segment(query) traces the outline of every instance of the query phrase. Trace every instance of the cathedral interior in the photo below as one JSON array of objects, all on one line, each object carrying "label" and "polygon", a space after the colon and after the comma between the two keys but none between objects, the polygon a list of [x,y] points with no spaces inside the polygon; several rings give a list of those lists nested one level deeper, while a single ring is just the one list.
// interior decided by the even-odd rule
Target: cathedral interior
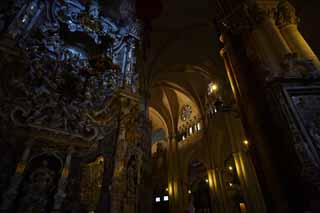
[{"label": "cathedral interior", "polygon": [[318,25],[320,2],[315,0],[51,0],[1,0],[0,7],[0,212],[9,213],[225,213],[320,213],[320,60],[320,29]]}]

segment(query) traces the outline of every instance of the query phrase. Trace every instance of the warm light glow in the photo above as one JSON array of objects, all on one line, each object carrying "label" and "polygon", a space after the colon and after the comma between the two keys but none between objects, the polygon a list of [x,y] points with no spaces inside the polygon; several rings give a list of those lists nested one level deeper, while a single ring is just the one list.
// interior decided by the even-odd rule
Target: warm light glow
[{"label": "warm light glow", "polygon": [[234,167],[230,166],[228,167],[229,171],[232,171],[234,169],[232,168]]},{"label": "warm light glow", "polygon": [[173,186],[171,182],[169,182],[168,185],[168,192],[170,196],[172,196],[173,188]]},{"label": "warm light glow", "polygon": [[214,186],[213,183],[213,178],[212,173],[215,171],[209,170],[208,171],[208,177],[209,183],[208,181],[209,184],[209,186],[212,190]]},{"label": "warm light glow", "polygon": [[160,197],[156,197],[155,200],[155,202],[160,202],[160,200],[161,202]]},{"label": "warm light glow", "polygon": [[204,181],[207,183],[210,181],[207,179]]},{"label": "warm light glow", "polygon": [[188,194],[191,194],[192,193],[191,190],[188,190]]},{"label": "warm light glow", "polygon": [[229,185],[229,187],[232,187],[233,185],[234,184],[230,182]]},{"label": "warm light glow", "polygon": [[168,192],[168,188],[164,189]]},{"label": "warm light glow", "polygon": [[103,163],[104,161],[104,160],[103,156],[99,156],[101,157],[98,157],[98,161],[99,163]]},{"label": "warm light glow", "polygon": [[182,140],[185,140],[186,139],[184,135],[182,136]]},{"label": "warm light glow", "polygon": [[197,125],[198,130],[200,131],[201,130],[201,126],[200,121]]},{"label": "warm light glow", "polygon": [[240,203],[240,207],[241,213],[246,213],[247,211],[247,209],[245,203]]},{"label": "warm light glow", "polygon": [[210,95],[218,90],[218,85],[212,82],[208,85],[208,94]]},{"label": "warm light glow", "polygon": [[168,196],[164,196],[163,199],[164,201],[168,201],[169,199],[169,197]]},{"label": "warm light glow", "polygon": [[248,140],[245,140],[243,141],[244,145],[248,145],[249,144]]},{"label": "warm light glow", "polygon": [[189,133],[192,134],[193,134],[193,130],[191,126],[189,129]]}]

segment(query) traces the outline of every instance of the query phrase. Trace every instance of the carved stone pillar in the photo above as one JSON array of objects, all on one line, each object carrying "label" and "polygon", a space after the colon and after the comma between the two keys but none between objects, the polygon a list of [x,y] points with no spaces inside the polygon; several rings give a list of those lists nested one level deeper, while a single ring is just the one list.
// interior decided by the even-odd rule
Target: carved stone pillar
[{"label": "carved stone pillar", "polygon": [[233,151],[233,156],[235,163],[237,174],[239,178],[241,186],[248,208],[248,212],[257,212],[262,213],[267,212],[257,176],[256,177],[256,172],[250,157],[247,152],[247,147],[242,142],[246,139],[242,130],[242,125],[240,119],[233,116],[231,113],[227,113],[225,117],[226,124],[228,132],[230,138]]},{"label": "carved stone pillar", "polygon": [[[127,91],[121,90],[114,96],[114,100],[110,104],[116,112],[119,120],[117,137],[114,160],[114,168],[112,177],[111,196],[111,213],[137,213],[143,211],[147,213],[151,211],[152,207],[152,202],[151,198],[152,190],[150,178],[151,174],[150,149],[150,136],[147,123],[144,112],[139,107],[139,97],[132,94]],[[146,198],[142,198],[142,194],[147,195]]]},{"label": "carved stone pillar", "polygon": [[[233,38],[235,35],[231,32],[225,32],[222,39],[225,45],[221,53],[225,62],[225,66],[231,87],[240,111],[241,118],[246,128],[250,141],[255,141],[256,147],[255,153],[258,157],[258,164],[265,173],[263,177],[259,177],[263,179],[264,187],[264,193],[271,202],[273,206],[269,208],[276,212],[286,212],[287,207],[282,188],[277,179],[278,175],[273,163],[270,159],[270,148],[268,148],[268,139],[263,135],[266,128],[262,128],[257,122],[259,119],[264,120],[269,118],[265,115],[266,101],[264,98],[263,81],[268,76],[268,72],[266,72],[259,67],[250,63],[249,56],[240,53],[240,50],[244,48],[248,48],[256,54],[259,54],[251,47],[246,46],[247,42],[243,40],[238,40],[236,44]],[[271,70],[271,73],[278,73],[283,71]],[[278,211],[274,209],[277,208],[282,209]],[[273,193],[272,197],[267,195]]]},{"label": "carved stone pillar", "polygon": [[18,163],[16,169],[16,171],[13,177],[12,177],[10,185],[8,189],[3,195],[3,199],[1,203],[0,210],[4,210],[8,211],[12,205],[18,194],[18,190],[23,179],[24,172],[27,165],[27,163],[31,150],[33,143],[28,143],[27,146],[24,151],[21,159]]},{"label": "carved stone pillar", "polygon": [[208,175],[209,185],[213,197],[213,210],[214,212],[223,213],[228,213],[229,211],[226,190],[224,183],[223,178],[222,170],[218,168],[214,168],[216,169],[211,169],[208,171]]},{"label": "carved stone pillar", "polygon": [[175,136],[172,136],[169,142],[168,155],[168,184],[169,198],[169,202],[170,212],[183,212],[187,209],[186,202],[186,196],[185,198],[188,189],[184,189],[184,178],[180,167],[180,163],[178,147],[178,143]]},{"label": "carved stone pillar", "polygon": [[[223,40],[225,45],[222,55],[224,57],[226,70],[239,108],[240,114],[248,139],[251,143],[250,151],[254,159],[254,166],[259,169],[258,178],[265,198],[268,211],[277,212],[302,212],[310,209],[309,200],[319,200],[316,195],[320,185],[319,160],[319,151],[317,145],[319,126],[315,120],[320,111],[317,102],[319,82],[319,76],[316,68],[310,61],[299,58],[292,54],[283,55],[286,51],[281,52],[281,48],[272,53],[279,60],[280,70],[274,70],[266,65],[257,63],[249,55],[259,54],[255,48],[248,44],[245,35],[250,34],[250,30],[234,32],[226,28],[223,32]],[[244,173],[245,169],[250,169],[251,164],[245,154],[238,151],[237,157],[240,166],[238,171]],[[254,177],[248,177],[247,183],[254,184]],[[273,43],[275,39],[268,36],[268,43]],[[249,190],[248,197],[255,197],[253,192]],[[268,27],[272,23],[265,23]],[[266,68],[270,70],[265,72]]]},{"label": "carved stone pillar", "polygon": [[292,52],[287,43],[281,34],[275,22],[275,18],[277,3],[276,1],[258,1],[256,6],[249,15],[253,19],[251,24],[252,30],[248,34],[248,38],[252,40],[253,42],[252,48],[255,48],[255,53],[258,57],[260,62],[269,67],[272,72],[280,72],[280,65],[284,57]]},{"label": "carved stone pillar", "polygon": [[61,176],[58,183],[58,188],[56,193],[54,197],[54,201],[53,212],[59,212],[59,211],[61,208],[64,200],[66,196],[65,190],[66,188],[69,175],[69,173],[71,162],[72,155],[72,151],[73,150],[69,151],[66,157],[65,163],[63,168]]},{"label": "carved stone pillar", "polygon": [[318,58],[309,45],[301,34],[298,29],[298,17],[297,19],[295,12],[296,14],[295,8],[286,0],[282,0],[279,4],[278,9],[277,20],[277,24],[283,37],[284,37],[291,50],[298,55],[298,57],[305,59],[312,60],[312,61],[316,67],[320,70],[320,62]]}]

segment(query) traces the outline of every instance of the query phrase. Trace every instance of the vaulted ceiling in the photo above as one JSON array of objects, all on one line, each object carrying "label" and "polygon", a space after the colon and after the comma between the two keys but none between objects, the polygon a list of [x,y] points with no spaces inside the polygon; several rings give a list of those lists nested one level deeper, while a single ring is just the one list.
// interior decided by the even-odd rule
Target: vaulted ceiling
[{"label": "vaulted ceiling", "polygon": [[151,106],[159,112],[168,123],[168,128],[177,129],[181,107],[187,102],[185,98],[178,97],[186,97],[191,101],[194,109],[199,112],[199,116],[203,116],[205,98],[207,91],[207,85],[212,81],[216,81],[222,84],[226,84],[223,62],[218,53],[219,51],[216,32],[213,26],[213,21],[214,15],[212,1],[210,0],[187,1],[183,0],[163,0],[163,10],[161,15],[153,21],[152,26],[150,47],[147,53],[148,57],[146,64],[146,68],[151,89]]}]

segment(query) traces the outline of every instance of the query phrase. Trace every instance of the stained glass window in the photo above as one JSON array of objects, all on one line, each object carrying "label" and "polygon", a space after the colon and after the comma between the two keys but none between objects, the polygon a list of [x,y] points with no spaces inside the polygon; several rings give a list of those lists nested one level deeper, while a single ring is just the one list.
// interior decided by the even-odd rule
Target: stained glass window
[{"label": "stained glass window", "polygon": [[188,120],[191,116],[192,112],[192,109],[190,105],[184,105],[182,108],[181,115],[181,119],[184,121]]}]

